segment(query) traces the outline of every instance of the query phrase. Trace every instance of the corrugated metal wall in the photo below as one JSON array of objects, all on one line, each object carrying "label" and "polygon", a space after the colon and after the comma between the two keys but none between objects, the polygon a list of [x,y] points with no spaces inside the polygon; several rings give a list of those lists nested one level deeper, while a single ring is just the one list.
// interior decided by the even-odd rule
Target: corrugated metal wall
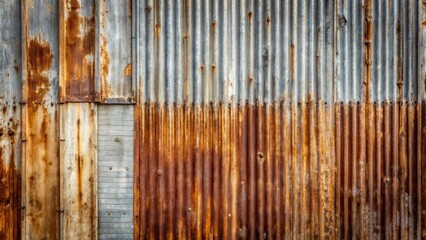
[{"label": "corrugated metal wall", "polygon": [[[53,239],[88,239],[115,237],[117,228],[108,228],[108,220],[130,234],[132,225],[127,218],[111,219],[106,212],[113,211],[107,203],[113,201],[122,210],[131,211],[130,194],[108,198],[107,184],[113,171],[103,169],[106,145],[98,138],[108,135],[107,123],[114,120],[117,107],[106,104],[134,104],[134,238],[325,238],[426,238],[426,156],[425,98],[426,2],[413,0],[261,1],[130,0],[126,1],[98,0],[7,0],[0,3],[0,96],[0,238]],[[129,181],[131,175],[126,169],[124,177],[116,182]]]},{"label": "corrugated metal wall", "polygon": [[419,55],[419,29],[425,25],[418,12],[426,7],[422,1],[202,1],[140,1],[138,8],[138,62],[139,98],[136,114],[136,156],[136,167],[135,236],[141,238],[251,238],[363,238],[421,238],[426,236],[422,219],[426,217],[423,208],[425,182],[422,173],[425,164],[423,149],[423,98],[424,80],[419,75]]}]

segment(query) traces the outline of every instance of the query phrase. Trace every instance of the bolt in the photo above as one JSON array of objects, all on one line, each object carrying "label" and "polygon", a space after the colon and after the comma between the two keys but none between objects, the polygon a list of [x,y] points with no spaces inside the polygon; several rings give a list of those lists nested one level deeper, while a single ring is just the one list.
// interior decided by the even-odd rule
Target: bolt
[{"label": "bolt", "polygon": [[341,16],[339,20],[339,25],[341,28],[345,26],[347,23],[347,21],[345,17],[343,16]]},{"label": "bolt", "polygon": [[8,133],[9,136],[13,136],[14,135],[14,131],[13,130],[9,130]]}]

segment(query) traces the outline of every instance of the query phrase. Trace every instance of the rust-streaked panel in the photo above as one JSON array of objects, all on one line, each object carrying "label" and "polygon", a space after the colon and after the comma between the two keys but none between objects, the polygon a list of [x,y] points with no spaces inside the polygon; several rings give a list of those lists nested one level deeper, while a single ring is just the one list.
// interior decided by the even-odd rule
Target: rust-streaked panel
[{"label": "rust-streaked panel", "polygon": [[138,105],[135,111],[135,238],[142,238],[293,239],[327,238],[334,239],[393,239],[421,239],[424,233],[424,129],[424,49],[424,10],[426,5],[420,1],[379,1],[375,0],[333,1],[187,1],[174,2],[160,1],[140,1],[137,55],[141,67],[137,69],[139,85]]},{"label": "rust-streaked panel", "polygon": [[92,102],[94,98],[95,48],[95,0],[67,0],[61,2],[60,47],[61,54],[60,59],[61,82],[60,84],[61,90],[60,94],[62,102]]},{"label": "rust-streaked panel", "polygon": [[64,211],[63,216],[61,237],[64,239],[97,239],[97,132],[97,107],[91,103],[68,103],[61,106],[61,155],[61,207]]},{"label": "rust-streaked panel", "polygon": [[[392,236],[417,236],[417,231],[422,228],[416,214],[420,199],[418,192],[422,184],[416,180],[420,171],[416,165],[422,159],[418,157],[417,128],[421,105],[403,104],[389,104],[371,105],[371,110],[366,112],[367,104],[336,104],[332,106],[311,102],[292,107],[279,104],[272,106],[243,106],[235,108],[226,106],[165,106],[154,104],[142,104],[136,112],[136,150],[135,185],[135,233],[138,238],[216,238],[220,239],[239,238],[313,238],[320,237],[343,238],[367,236],[374,238],[386,238]],[[372,126],[366,126],[367,119],[372,119]]]},{"label": "rust-streaked panel", "polygon": [[47,1],[36,0],[32,1],[23,1],[22,9],[23,29],[23,46],[23,99],[22,120],[23,118],[22,137],[24,142],[23,149],[23,201],[25,205],[24,230],[24,239],[58,239],[60,223],[59,188],[59,148],[58,89],[59,85],[58,76],[58,8],[57,1]]},{"label": "rust-streaked panel", "polygon": [[97,1],[97,31],[98,35],[96,40],[97,44],[97,65],[96,100],[105,103],[133,103],[136,99],[136,88],[132,70],[133,58],[133,25],[132,21],[133,9],[133,0],[128,0],[119,2],[108,0]]},{"label": "rust-streaked panel", "polygon": [[20,111],[20,106],[12,101],[4,102],[0,101],[0,239],[19,239],[21,235],[21,164],[20,160],[21,153],[20,130],[21,132]]},{"label": "rust-streaked panel", "polygon": [[8,0],[0,2],[0,17],[2,20],[0,23],[0,239],[11,240],[21,238],[21,172],[22,168],[21,161],[21,108],[19,104],[21,96],[21,69],[20,64],[21,60],[20,9],[20,5],[18,1]]}]

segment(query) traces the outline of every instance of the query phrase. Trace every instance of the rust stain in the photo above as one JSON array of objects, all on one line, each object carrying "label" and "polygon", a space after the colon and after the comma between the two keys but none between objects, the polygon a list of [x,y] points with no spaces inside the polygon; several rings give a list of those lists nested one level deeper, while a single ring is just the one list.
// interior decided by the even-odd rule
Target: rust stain
[{"label": "rust stain", "polygon": [[156,27],[156,31],[157,37],[159,37],[161,32],[161,24],[159,23],[157,23],[155,27]]},{"label": "rust stain", "polygon": [[124,71],[126,77],[127,77],[131,76],[132,70],[132,65],[131,64],[127,64]]},{"label": "rust stain", "polygon": [[67,0],[68,17],[65,22],[65,67],[66,100],[72,101],[81,100],[86,101],[92,99],[94,87],[94,67],[95,33],[95,24],[94,20],[95,10],[94,2],[93,0],[92,15],[88,17],[80,17],[80,5],[78,0]]},{"label": "rust stain", "polygon": [[[16,168],[15,161],[17,160],[15,156],[15,148],[16,144],[13,135],[8,139],[2,139],[0,134],[0,142],[4,141],[8,141],[9,152],[5,145],[0,145],[0,239],[20,239],[21,219],[21,211],[20,207],[21,201],[21,179],[20,170]],[[17,123],[12,125],[13,130],[8,130],[13,132],[17,131]]]},{"label": "rust stain", "polygon": [[249,11],[248,14],[248,19],[250,23],[252,20],[253,15],[252,11]]},{"label": "rust stain", "polygon": [[27,78],[28,86],[28,100],[33,101],[37,103],[41,103],[45,100],[45,96],[51,87],[48,76],[51,65],[53,60],[53,56],[51,52],[50,45],[48,42],[32,38],[34,39],[30,39],[27,47],[28,63],[27,61],[28,79]]},{"label": "rust stain", "polygon": [[28,97],[25,109],[27,118],[25,132],[27,140],[25,147],[26,177],[25,181],[26,189],[32,189],[26,192],[26,212],[25,221],[31,227],[30,236],[36,236],[41,239],[58,238],[59,230],[59,216],[56,211],[59,207],[59,170],[58,165],[59,159],[58,130],[58,125],[56,120],[57,112],[56,105],[47,102],[51,100],[47,94],[50,90],[51,85],[50,81],[49,72],[52,64],[53,58],[49,43],[36,38],[28,40],[26,52],[27,52],[27,82]]},{"label": "rust stain", "polygon": [[101,64],[101,91],[102,99],[106,98],[108,95],[112,93],[111,87],[108,81],[109,70],[110,60],[107,48],[107,40],[105,36],[101,35],[100,34],[101,42],[100,52]]},{"label": "rust stain", "polygon": [[[77,167],[77,191],[78,191],[77,195],[78,205],[78,209],[81,209],[82,205],[83,198],[82,193],[82,182],[81,175],[83,174],[82,169],[83,160],[81,154],[80,146],[81,142],[80,135],[80,119],[78,119],[77,122],[77,143],[76,141],[77,149],[76,161]],[[79,218],[80,220],[82,219],[80,218]]]},{"label": "rust stain", "polygon": [[[135,177],[135,231],[137,238],[164,238],[168,237],[182,239],[190,237],[226,239],[231,238],[268,238],[272,239],[291,238],[315,238],[323,236],[342,238],[369,236],[385,237],[387,232],[401,232],[406,226],[411,233],[415,232],[415,224],[419,224],[416,215],[409,215],[419,203],[417,191],[422,186],[416,179],[418,160],[415,154],[418,146],[410,136],[415,136],[420,113],[414,105],[406,108],[396,103],[373,106],[370,113],[376,119],[371,127],[365,124],[367,103],[327,105],[323,102],[317,102],[311,101],[289,107],[279,104],[270,106],[250,105],[241,105],[235,108],[222,105],[174,105],[170,107],[153,103],[137,106],[135,122],[137,165]],[[408,196],[413,206],[404,208],[400,201],[401,194]],[[406,218],[407,226],[400,225],[398,216],[399,212]],[[404,132],[396,131],[397,126],[409,126]],[[380,229],[378,234],[367,232],[370,226],[374,229]],[[364,157],[370,153],[375,157],[364,162]],[[373,148],[365,149],[366,144],[372,144]],[[334,156],[335,162],[325,161]],[[373,164],[368,168],[364,169],[364,164]],[[370,190],[378,193],[369,196]],[[411,187],[401,188],[401,184]]]},{"label": "rust stain", "polygon": [[422,27],[425,28],[426,28],[426,19],[423,19],[422,22]]}]

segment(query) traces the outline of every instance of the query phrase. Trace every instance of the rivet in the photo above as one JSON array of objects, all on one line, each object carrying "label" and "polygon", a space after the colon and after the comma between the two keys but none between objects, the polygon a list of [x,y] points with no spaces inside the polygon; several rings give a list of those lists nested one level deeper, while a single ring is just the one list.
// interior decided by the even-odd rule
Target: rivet
[{"label": "rivet", "polygon": [[14,131],[13,130],[9,130],[8,133],[9,136],[13,136],[14,135]]},{"label": "rivet", "polygon": [[160,170],[158,170],[157,173],[158,175],[162,175],[162,171]]},{"label": "rivet", "polygon": [[190,208],[188,208],[188,212],[191,212],[193,210]]},{"label": "rivet", "polygon": [[112,170],[112,167],[109,167],[109,170]]},{"label": "rivet", "polygon": [[115,138],[115,142],[120,142],[120,139],[119,138]]}]

